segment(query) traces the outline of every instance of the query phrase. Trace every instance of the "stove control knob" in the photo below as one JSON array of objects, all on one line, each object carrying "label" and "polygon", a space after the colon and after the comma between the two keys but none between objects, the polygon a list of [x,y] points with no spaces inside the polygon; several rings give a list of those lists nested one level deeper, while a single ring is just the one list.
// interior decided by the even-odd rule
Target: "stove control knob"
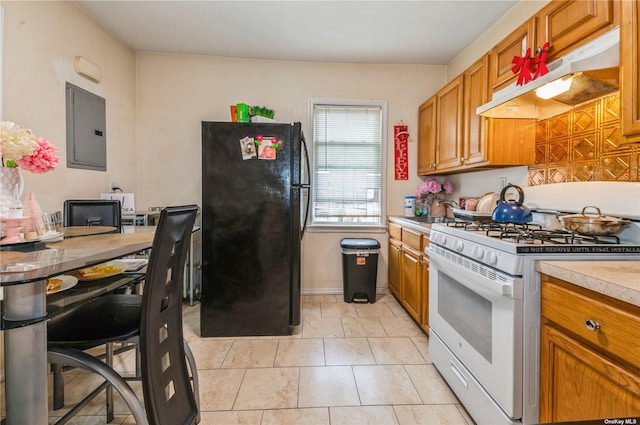
[{"label": "stove control knob", "polygon": [[472,253],[474,257],[478,259],[482,259],[484,256],[484,251],[482,247],[476,246],[474,248]]},{"label": "stove control knob", "polygon": [[487,260],[489,264],[496,264],[498,260],[498,258],[495,252],[493,252],[489,251],[487,254]]},{"label": "stove control knob", "polygon": [[454,249],[458,252],[462,252],[464,248],[464,243],[461,241],[456,241],[455,244]]},{"label": "stove control knob", "polygon": [[441,244],[446,246],[447,244],[447,237],[444,235],[442,235],[440,239]]},{"label": "stove control knob", "polygon": [[431,243],[432,242],[436,243],[438,242],[440,238],[440,234],[436,233],[432,233],[430,236]]}]

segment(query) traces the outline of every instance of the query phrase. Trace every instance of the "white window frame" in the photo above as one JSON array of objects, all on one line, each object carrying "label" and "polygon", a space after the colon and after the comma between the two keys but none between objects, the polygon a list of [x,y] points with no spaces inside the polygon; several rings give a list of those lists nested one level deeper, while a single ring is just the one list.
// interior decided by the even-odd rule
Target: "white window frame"
[{"label": "white window frame", "polygon": [[[365,99],[312,98],[309,98],[308,107],[309,105],[309,152],[311,168],[311,178],[312,189],[309,194],[310,210],[310,221],[308,228],[310,232],[334,232],[339,233],[346,232],[359,233],[386,232],[386,226],[385,220],[386,216],[386,197],[387,183],[386,179],[387,169],[387,105],[387,100]],[[372,224],[336,223],[313,223],[313,212],[315,197],[314,185],[315,167],[314,155],[315,149],[313,145],[314,125],[314,105],[349,106],[376,107],[381,107],[381,140],[380,165],[381,177],[380,222],[377,226]]]}]

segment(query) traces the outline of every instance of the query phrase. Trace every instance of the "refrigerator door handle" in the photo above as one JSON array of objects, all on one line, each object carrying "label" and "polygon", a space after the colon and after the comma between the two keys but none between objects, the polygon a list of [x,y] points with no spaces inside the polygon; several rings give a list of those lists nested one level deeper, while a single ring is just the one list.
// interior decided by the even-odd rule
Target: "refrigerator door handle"
[{"label": "refrigerator door handle", "polygon": [[309,195],[309,191],[307,189],[307,199],[306,203],[304,219],[302,227],[300,234],[300,240],[302,240],[304,236],[304,235],[307,225],[308,216],[310,207]]},{"label": "refrigerator door handle", "polygon": [[311,194],[310,173],[310,164],[307,146],[305,138],[302,132],[301,138],[301,142],[304,152],[305,161],[306,165],[306,178],[307,182],[300,185],[301,189],[307,189],[306,204],[305,213],[302,227],[300,235],[300,239],[302,240],[307,226],[308,217],[309,213],[311,200],[310,199]]},{"label": "refrigerator door handle", "polygon": [[303,147],[306,166],[306,178],[307,182],[302,184],[301,186],[303,187],[310,188],[310,164],[308,151],[305,136],[304,138],[304,133],[302,133],[301,140],[302,147]]}]

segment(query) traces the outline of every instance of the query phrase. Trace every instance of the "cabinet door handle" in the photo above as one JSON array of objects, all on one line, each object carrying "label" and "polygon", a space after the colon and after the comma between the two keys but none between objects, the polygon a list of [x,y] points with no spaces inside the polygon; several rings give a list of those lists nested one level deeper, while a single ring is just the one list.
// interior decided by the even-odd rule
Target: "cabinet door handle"
[{"label": "cabinet door handle", "polygon": [[590,331],[597,331],[601,327],[600,323],[597,322],[593,320],[587,320],[585,323],[586,328]]}]

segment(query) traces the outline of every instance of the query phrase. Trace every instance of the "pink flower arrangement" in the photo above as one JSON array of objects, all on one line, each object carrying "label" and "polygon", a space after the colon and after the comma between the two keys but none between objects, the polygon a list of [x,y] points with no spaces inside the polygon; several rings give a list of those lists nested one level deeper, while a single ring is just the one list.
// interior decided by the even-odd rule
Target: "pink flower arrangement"
[{"label": "pink flower arrangement", "polygon": [[37,174],[41,174],[53,170],[58,164],[59,159],[58,156],[58,148],[52,144],[48,140],[41,138],[35,138],[38,146],[32,154],[24,157],[16,162],[23,169]]},{"label": "pink flower arrangement", "polygon": [[35,137],[30,130],[9,121],[0,122],[0,155],[3,167],[12,168],[20,167],[26,170],[37,174],[41,174],[52,170],[57,166],[59,161],[57,148],[46,139]]},{"label": "pink flower arrangement", "polygon": [[453,185],[449,182],[440,183],[433,177],[428,177],[425,181],[419,185],[416,191],[416,199],[425,199],[433,195],[442,194],[440,193],[451,194],[453,191]]}]

